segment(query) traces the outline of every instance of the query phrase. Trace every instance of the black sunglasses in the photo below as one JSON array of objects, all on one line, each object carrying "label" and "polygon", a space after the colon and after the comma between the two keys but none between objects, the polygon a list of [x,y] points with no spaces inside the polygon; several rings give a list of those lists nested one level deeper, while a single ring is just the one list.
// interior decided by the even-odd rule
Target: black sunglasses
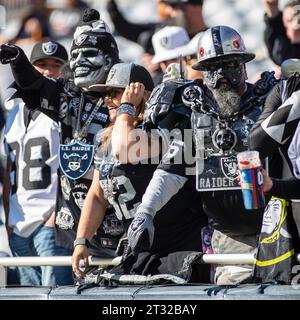
[{"label": "black sunglasses", "polygon": [[119,94],[123,93],[123,90],[121,89],[117,90],[119,89],[113,89],[115,90],[111,90],[106,93],[106,97],[107,96],[112,99],[116,98]]}]

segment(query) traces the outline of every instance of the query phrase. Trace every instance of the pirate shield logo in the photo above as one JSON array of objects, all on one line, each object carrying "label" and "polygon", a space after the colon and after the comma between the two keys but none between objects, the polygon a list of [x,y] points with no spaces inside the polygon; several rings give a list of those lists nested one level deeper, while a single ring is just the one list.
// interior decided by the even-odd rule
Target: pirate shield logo
[{"label": "pirate shield logo", "polygon": [[81,143],[77,141],[70,144],[61,144],[59,147],[59,158],[60,168],[65,175],[71,179],[74,180],[78,179],[86,174],[92,164],[94,152],[94,146]]},{"label": "pirate shield logo", "polygon": [[221,157],[220,161],[221,167],[222,173],[223,171],[224,176],[230,179],[236,179],[238,175],[237,168],[237,160],[236,156],[232,155],[228,157]]},{"label": "pirate shield logo", "polygon": [[55,43],[51,42],[47,42],[42,44],[42,48],[43,52],[47,55],[52,55],[57,51],[58,47],[59,46]]}]

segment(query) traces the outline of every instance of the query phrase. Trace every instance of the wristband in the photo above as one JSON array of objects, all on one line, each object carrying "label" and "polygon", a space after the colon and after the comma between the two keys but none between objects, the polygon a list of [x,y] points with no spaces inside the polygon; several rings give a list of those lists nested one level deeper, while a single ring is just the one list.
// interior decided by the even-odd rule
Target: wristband
[{"label": "wristband", "polygon": [[89,242],[87,238],[77,238],[74,242],[74,248],[78,245],[85,245],[88,249],[89,245]]},{"label": "wristband", "polygon": [[122,103],[119,107],[116,112],[116,115],[119,116],[121,114],[127,114],[134,118],[136,118],[136,109],[134,105],[130,103]]}]

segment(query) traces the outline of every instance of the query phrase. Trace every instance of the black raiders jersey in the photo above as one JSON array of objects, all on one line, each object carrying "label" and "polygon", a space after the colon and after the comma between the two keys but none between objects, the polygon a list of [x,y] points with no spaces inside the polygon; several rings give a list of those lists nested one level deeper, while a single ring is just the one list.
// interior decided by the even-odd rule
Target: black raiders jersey
[{"label": "black raiders jersey", "polygon": [[104,197],[109,201],[109,207],[106,213],[103,221],[99,229],[98,235],[101,242],[108,237],[120,239],[121,236],[127,233],[127,230],[136,212],[137,208],[142,201],[142,197],[152,177],[153,173],[157,166],[157,164],[129,164],[122,164],[114,158],[110,156],[109,160],[106,159],[99,163],[98,167],[99,173],[100,185],[103,191]]},{"label": "black raiders jersey", "polygon": [[[153,252],[164,255],[176,251],[190,250],[201,251],[201,228],[207,224],[207,220],[201,209],[201,202],[197,202],[197,192],[195,191],[194,184],[189,180],[186,184],[156,215],[154,219],[155,231],[154,242],[152,248]],[[99,166],[100,176],[100,184],[113,210],[115,215],[126,231],[139,205],[156,168],[158,164],[144,164],[140,163],[135,165],[132,164],[110,163],[106,161]],[[110,217],[111,211],[108,217],[105,217],[103,224],[101,228],[104,228],[106,219]]]}]

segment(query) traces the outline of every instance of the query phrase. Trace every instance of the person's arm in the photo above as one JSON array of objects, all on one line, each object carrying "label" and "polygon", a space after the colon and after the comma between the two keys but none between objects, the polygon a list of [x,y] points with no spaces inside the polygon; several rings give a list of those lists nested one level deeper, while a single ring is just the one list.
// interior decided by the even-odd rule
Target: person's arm
[{"label": "person's arm", "polygon": [[279,146],[284,144],[294,133],[297,127],[298,122],[300,118],[300,90],[295,92],[282,104],[278,107],[280,100],[280,89],[276,86],[272,91],[268,97],[263,111],[258,120],[252,128],[249,134],[248,140],[250,149],[259,151],[261,158],[264,158],[270,156],[277,150]]},{"label": "person's arm", "polygon": [[0,45],[0,61],[4,64],[10,63],[15,82],[11,87],[16,89],[19,92],[13,97],[19,97],[23,99],[28,108],[38,109],[57,122],[59,114],[58,109],[61,86],[56,80],[45,77],[32,66],[22,49],[16,46],[10,45]]},{"label": "person's arm", "polygon": [[116,0],[110,0],[107,4],[107,12],[108,12],[118,34],[127,39],[134,42],[138,42],[139,36],[146,31],[154,34],[156,27],[157,24],[155,23],[136,24],[128,21],[124,17],[120,11],[115,1]]},{"label": "person's arm", "polygon": [[276,179],[272,178],[272,186],[270,190],[267,193],[273,196],[282,198],[287,199],[296,199],[300,200],[300,180],[295,177],[290,177],[292,178],[284,179]]},{"label": "person's arm", "polygon": [[132,252],[137,252],[150,249],[154,238],[154,228],[153,219],[156,214],[184,185],[188,179],[182,176],[167,172],[161,169],[157,169],[154,173],[152,178],[142,198],[142,202],[137,209],[137,211],[133,220],[129,227],[127,234],[128,238],[128,245]]},{"label": "person's arm", "polygon": [[44,78],[41,73],[38,72],[31,64],[26,56],[24,52],[20,47],[11,45],[4,44],[0,46],[0,57],[1,63],[5,64],[10,63],[10,64],[14,78],[18,86],[23,89],[30,90],[39,90],[41,86],[41,79]]},{"label": "person's arm", "polygon": [[276,53],[274,56],[274,48],[275,42],[279,41],[288,40],[287,36],[286,35],[282,20],[282,12],[278,12],[278,13],[271,17],[270,17],[266,15],[264,17],[265,24],[264,35],[264,40],[266,47],[267,47],[270,58],[278,65],[280,65],[282,61],[278,61],[278,59]]},{"label": "person's arm", "polygon": [[263,5],[265,10],[266,15],[270,18],[278,15],[279,11],[279,0],[262,0]]},{"label": "person's arm", "polygon": [[[99,182],[99,171],[94,169],[94,174],[92,184],[88,192],[82,209],[76,237],[77,239],[82,238],[86,238],[90,242],[95,233],[101,224],[105,215],[106,210],[108,205],[107,201],[104,197],[102,189]],[[72,267],[75,274],[79,277],[83,277],[84,273],[79,268],[79,264],[81,259],[83,259],[86,268],[88,265],[88,258],[89,254],[88,249],[85,245],[76,245],[72,257]]]},{"label": "person's arm", "polygon": [[284,60],[297,57],[300,55],[300,47],[298,44],[292,43],[288,37],[283,23],[282,14],[278,7],[278,0],[263,0],[264,5],[266,14],[265,13],[264,19],[266,27],[264,31],[264,40],[270,57],[276,65],[281,65]]},{"label": "person's arm", "polygon": [[263,169],[262,171],[264,182],[263,184],[264,192],[272,196],[273,196],[286,199],[300,199],[300,181],[297,177],[292,177],[284,179],[278,179],[272,178],[267,174],[266,170]]},{"label": "person's arm", "polygon": [[113,155],[123,163],[134,163],[143,159],[147,159],[151,156],[157,156],[160,148],[157,148],[157,154],[151,153],[148,135],[141,129],[134,128],[136,119],[133,116],[134,112],[136,114],[136,109],[141,103],[144,93],[144,85],[140,83],[131,83],[124,91],[121,101],[121,104],[118,109],[117,116],[112,133],[111,140]]},{"label": "person's arm", "polygon": [[274,151],[278,149],[278,143],[269,136],[264,130],[262,126],[263,121],[265,121],[273,112],[279,108],[282,103],[281,95],[280,90],[280,86],[277,84],[271,91],[267,98],[262,112],[257,120],[253,125],[251,129],[248,137],[248,141],[250,150],[256,150],[260,152],[261,158],[265,158],[272,155]]},{"label": "person's arm", "polygon": [[264,41],[266,45],[270,57],[276,64],[280,65],[282,61],[280,62],[277,57],[278,53],[274,55],[274,44],[280,39],[287,39],[285,30],[282,19],[282,13],[279,9],[278,4],[278,0],[262,0],[264,7],[265,11],[264,20],[265,24],[264,35]]}]

